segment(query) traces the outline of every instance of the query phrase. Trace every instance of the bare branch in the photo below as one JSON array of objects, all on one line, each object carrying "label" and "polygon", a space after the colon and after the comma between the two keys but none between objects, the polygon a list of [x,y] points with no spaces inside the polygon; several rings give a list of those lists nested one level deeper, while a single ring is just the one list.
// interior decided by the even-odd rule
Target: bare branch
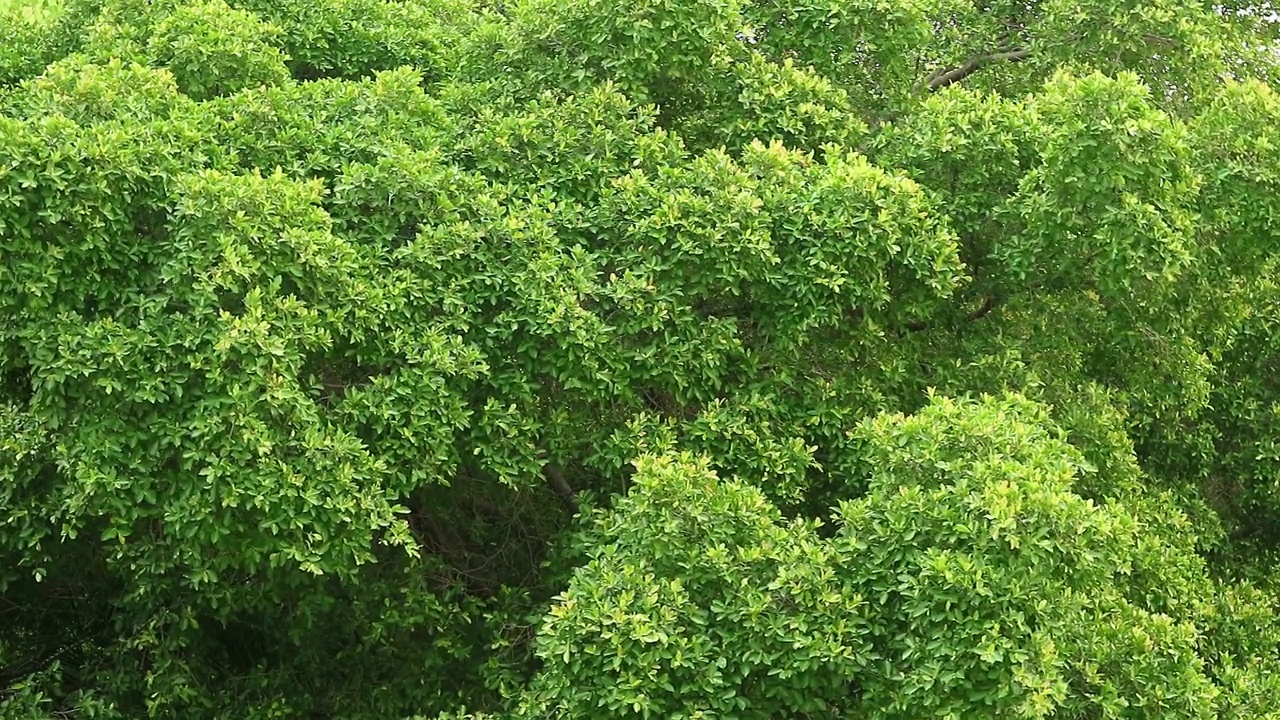
[{"label": "bare branch", "polygon": [[936,72],[930,76],[927,83],[929,90],[937,90],[963,80],[985,66],[997,62],[1017,62],[1029,57],[1032,52],[1028,49],[1018,49],[975,56],[967,60],[959,66],[943,71]]}]

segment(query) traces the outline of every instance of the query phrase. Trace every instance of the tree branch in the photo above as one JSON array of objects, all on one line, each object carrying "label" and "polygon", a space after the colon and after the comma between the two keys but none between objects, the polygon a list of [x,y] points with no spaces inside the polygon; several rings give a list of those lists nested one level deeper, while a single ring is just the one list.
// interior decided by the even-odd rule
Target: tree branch
[{"label": "tree branch", "polygon": [[577,514],[579,510],[576,494],[566,480],[558,467],[549,463],[543,466],[543,473],[566,507],[572,514]]},{"label": "tree branch", "polygon": [[986,296],[980,307],[966,315],[966,320],[970,322],[980,319],[991,313],[999,304],[999,300],[994,296]]},{"label": "tree branch", "polygon": [[[972,311],[966,314],[964,320],[967,322],[974,322],[987,316],[999,306],[1001,301],[998,297],[989,295],[984,297],[983,301],[979,307]],[[919,332],[924,331],[930,328],[929,324],[922,321],[912,321],[905,324],[904,327],[908,332]]]},{"label": "tree branch", "polygon": [[1029,57],[1032,52],[1028,49],[1015,49],[971,57],[959,66],[946,70],[934,73],[928,80],[927,85],[930,90],[937,90],[963,80],[985,66],[997,62],[1017,62]]}]

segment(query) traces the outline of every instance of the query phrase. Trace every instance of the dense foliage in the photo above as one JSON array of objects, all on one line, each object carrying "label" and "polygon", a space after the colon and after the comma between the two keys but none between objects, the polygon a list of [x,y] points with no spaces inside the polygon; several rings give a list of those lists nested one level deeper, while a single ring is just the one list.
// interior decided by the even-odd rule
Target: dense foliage
[{"label": "dense foliage", "polygon": [[1280,235],[1280,57],[1269,3],[908,0],[198,0],[1,1],[0,94],[0,716],[7,718],[994,718],[1280,718]]}]

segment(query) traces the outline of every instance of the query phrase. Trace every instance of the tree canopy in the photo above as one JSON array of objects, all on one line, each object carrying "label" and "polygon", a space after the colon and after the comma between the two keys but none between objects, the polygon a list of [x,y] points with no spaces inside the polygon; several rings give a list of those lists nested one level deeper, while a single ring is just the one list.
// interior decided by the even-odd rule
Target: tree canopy
[{"label": "tree canopy", "polygon": [[907,0],[0,0],[0,118],[0,716],[7,718],[630,718],[758,720],[769,718],[1280,718],[1280,34],[1271,3]]}]

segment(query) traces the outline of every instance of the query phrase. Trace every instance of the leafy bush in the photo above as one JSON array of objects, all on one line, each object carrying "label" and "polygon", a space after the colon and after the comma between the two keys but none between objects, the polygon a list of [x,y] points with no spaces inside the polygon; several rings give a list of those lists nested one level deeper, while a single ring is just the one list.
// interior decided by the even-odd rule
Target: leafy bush
[{"label": "leafy bush", "polygon": [[[1215,622],[1217,593],[1203,562],[1178,535],[1185,527],[1145,523],[1137,513],[1167,508],[1092,503],[1072,492],[1077,478],[1095,471],[1049,422],[1043,407],[1017,397],[958,403],[940,398],[914,416],[882,415],[859,426],[875,469],[869,494],[841,505],[836,536],[825,538],[811,521],[785,521],[754,486],[719,479],[701,462],[688,457],[642,457],[631,494],[598,519],[591,535],[591,560],[577,571],[543,623],[538,651],[545,664],[520,715],[568,717],[777,717],[788,713],[887,718],[976,714],[995,717],[1215,717],[1220,691],[1201,649],[1207,640],[1199,629]],[[1274,643],[1251,659],[1274,663]]]}]

